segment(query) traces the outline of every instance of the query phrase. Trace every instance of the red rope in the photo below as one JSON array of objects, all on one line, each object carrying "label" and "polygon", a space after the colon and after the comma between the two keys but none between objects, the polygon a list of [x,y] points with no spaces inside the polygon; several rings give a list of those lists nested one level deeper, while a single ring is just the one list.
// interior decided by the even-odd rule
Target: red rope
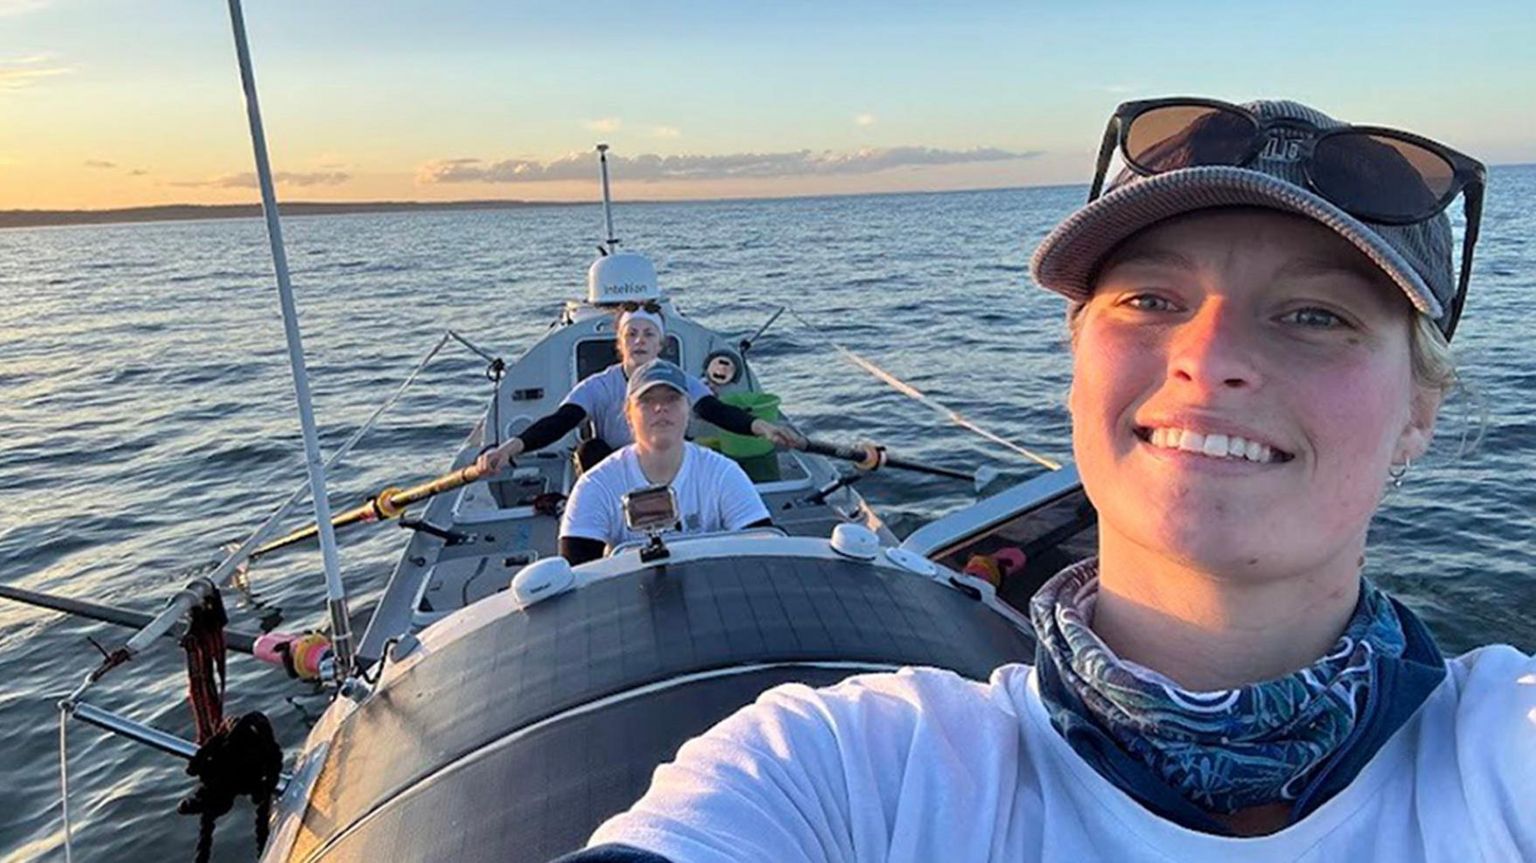
[{"label": "red rope", "polygon": [[196,740],[199,745],[205,743],[224,727],[223,704],[226,675],[224,627],[229,622],[218,593],[212,592],[203,604],[191,609],[189,629],[180,642],[186,651],[190,705],[196,730]]}]

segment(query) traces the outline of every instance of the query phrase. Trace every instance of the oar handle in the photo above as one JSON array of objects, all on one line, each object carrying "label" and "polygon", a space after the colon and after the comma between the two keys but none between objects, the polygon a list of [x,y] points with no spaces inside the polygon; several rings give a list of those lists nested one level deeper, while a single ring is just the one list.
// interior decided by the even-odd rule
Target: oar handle
[{"label": "oar handle", "polygon": [[449,473],[425,483],[403,490],[389,489],[377,496],[373,503],[377,507],[379,516],[385,518],[395,518],[409,505],[445,492],[453,490],[481,479],[487,472],[480,470],[475,463]]},{"label": "oar handle", "polygon": [[865,444],[850,446],[806,438],[805,451],[852,462],[862,470],[875,470],[888,462],[884,448],[871,444]]}]

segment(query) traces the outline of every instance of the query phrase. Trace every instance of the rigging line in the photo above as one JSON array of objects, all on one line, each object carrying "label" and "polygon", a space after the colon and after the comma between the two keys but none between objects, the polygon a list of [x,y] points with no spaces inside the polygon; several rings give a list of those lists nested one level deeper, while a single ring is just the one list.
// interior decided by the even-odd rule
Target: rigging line
[{"label": "rigging line", "polygon": [[828,337],[826,331],[806,319],[793,308],[789,308],[789,313],[803,325],[823,336],[832,347],[854,364],[899,392],[941,414],[955,424],[1009,449],[1051,470],[1058,470],[1062,467],[1059,462],[1039,454],[979,426],[958,412],[941,404],[871,361]]},{"label": "rigging line", "polygon": [[[277,524],[302,498],[309,487],[308,479],[300,483],[283,503],[207,577],[215,584],[221,584],[248,558],[249,554],[270,536]],[[396,390],[383,402],[369,416],[325,463],[324,468],[328,470],[337,465],[372,428],[387,409],[397,401],[449,340],[452,331],[448,331],[415,366]]]},{"label": "rigging line", "polygon": [[452,329],[447,329],[445,338],[451,338],[457,341],[472,352],[489,362],[495,362],[497,358],[487,351],[481,348],[469,340]]}]

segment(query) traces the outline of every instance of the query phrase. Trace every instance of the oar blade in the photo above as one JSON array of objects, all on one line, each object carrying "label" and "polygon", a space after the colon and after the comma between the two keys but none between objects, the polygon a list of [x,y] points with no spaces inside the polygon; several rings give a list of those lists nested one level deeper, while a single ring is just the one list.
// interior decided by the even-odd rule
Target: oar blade
[{"label": "oar blade", "polygon": [[995,467],[985,466],[978,467],[975,473],[975,490],[978,495],[987,487],[998,478],[999,472]]}]

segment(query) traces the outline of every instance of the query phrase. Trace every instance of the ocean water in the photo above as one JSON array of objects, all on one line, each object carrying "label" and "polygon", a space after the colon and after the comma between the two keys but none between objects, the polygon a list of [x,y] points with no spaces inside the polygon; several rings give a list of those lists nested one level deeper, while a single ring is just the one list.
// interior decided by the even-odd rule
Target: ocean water
[{"label": "ocean water", "polygon": [[[226,542],[244,536],[303,479],[302,453],[264,229],[258,219],[0,231],[0,583],[154,611]],[[843,343],[988,429],[1059,460],[1069,458],[1061,299],[1028,285],[1027,253],[1085,192],[1071,188],[761,201],[618,205],[615,217],[626,247],[653,255],[664,285],[686,313],[722,330],[750,333],[781,303],[792,308],[753,349],[756,369],[800,423],[824,438],[879,440],[901,455],[965,468],[989,463],[1016,481],[1040,470],[841,362],[829,342]],[[1497,641],[1536,651],[1536,357],[1530,336],[1536,327],[1536,166],[1493,169],[1471,298],[1456,342],[1464,374],[1478,395],[1448,405],[1434,450],[1384,506],[1374,527],[1369,572],[1423,614],[1448,652]],[[564,299],[580,296],[601,222],[596,205],[502,211],[311,217],[284,222],[324,448],[335,448],[449,327],[511,360],[550,324]],[[0,721],[5,729],[0,856],[7,860],[62,859],[56,703],[98,660],[88,637],[115,646],[127,632],[0,600]],[[87,860],[189,859],[197,828],[173,806],[192,786],[180,762],[75,723],[69,729],[74,848]],[[330,478],[333,505],[351,504],[388,485],[435,476],[474,422],[489,391],[482,359],[451,346]],[[181,654],[168,642],[96,685],[89,701],[188,736]],[[230,660],[229,711],[267,710],[290,752],[322,703],[280,674],[237,655]],[[282,608],[287,629],[321,624],[324,592],[318,553],[301,551],[264,560],[252,574],[263,603]],[[965,489],[946,481],[883,472],[860,487],[901,534],[973,500]],[[359,618],[378,597],[406,535],[387,524],[342,533],[342,572]],[[250,807],[242,802],[220,826],[217,859],[251,858]],[[234,625],[255,629],[253,609],[231,599]]]}]

